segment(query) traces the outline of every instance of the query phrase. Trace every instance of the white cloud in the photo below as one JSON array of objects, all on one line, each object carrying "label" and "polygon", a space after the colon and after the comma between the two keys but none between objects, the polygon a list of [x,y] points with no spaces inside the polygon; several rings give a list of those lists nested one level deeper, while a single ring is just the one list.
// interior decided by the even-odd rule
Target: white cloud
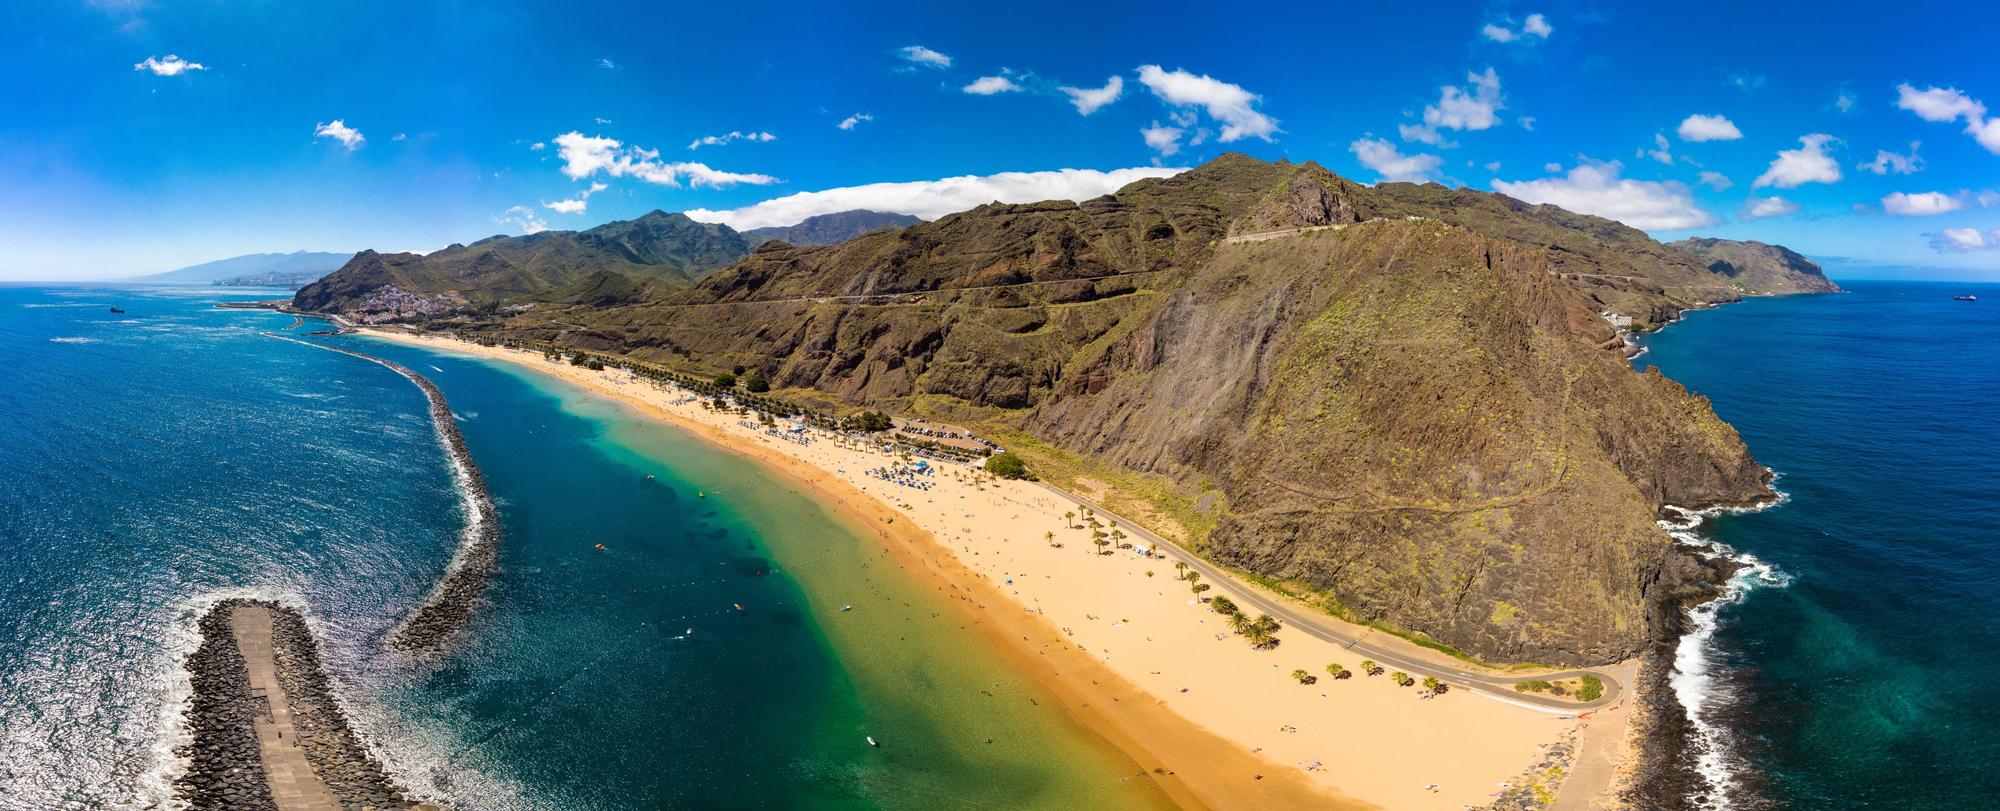
[{"label": "white cloud", "polygon": [[1496,112],[1504,107],[1501,95],[1500,79],[1490,66],[1484,73],[1468,73],[1469,90],[1453,86],[1441,87],[1439,101],[1424,108],[1421,125],[1401,125],[1398,132],[1404,140],[1442,145],[1439,129],[1470,131],[1486,130],[1499,122]]},{"label": "white cloud", "polygon": [[1879,150],[1872,161],[1857,164],[1857,168],[1879,175],[1894,174],[1913,174],[1924,169],[1924,160],[1917,154],[1921,143],[1913,140],[1910,145],[1910,153],[1906,155],[1885,150]]},{"label": "white cloud", "polygon": [[1022,88],[1008,77],[1003,75],[982,76],[961,88],[964,93],[979,95],[992,95],[1008,92],[1019,92]]},{"label": "white cloud", "polygon": [[1838,163],[1824,153],[1824,147],[1835,139],[1825,134],[1809,134],[1800,138],[1802,148],[1794,150],[1781,150],[1765,172],[1753,182],[1753,188],[1761,188],[1767,185],[1790,189],[1808,183],[1834,183],[1843,178]]},{"label": "white cloud", "polygon": [[1835,108],[1842,113],[1848,113],[1852,111],[1858,102],[1858,97],[1850,90],[1842,89],[1838,93],[1834,102]]},{"label": "white cloud", "polygon": [[1698,180],[1699,185],[1705,185],[1716,191],[1723,191],[1733,187],[1734,183],[1727,177],[1719,172],[1709,171],[1703,171],[1699,173]]},{"label": "white cloud", "polygon": [[1022,203],[1056,199],[1079,201],[1107,194],[1142,178],[1163,177],[1187,171],[1183,168],[1137,167],[1109,171],[1069,169],[1035,172],[1013,172],[982,176],[964,176],[925,181],[878,183],[798,193],[731,210],[692,210],[684,213],[696,221],[720,223],[739,229],[795,224],[811,216],[855,209],[907,214],[934,219],[991,202]]},{"label": "white cloud", "polygon": [[163,58],[149,57],[143,61],[134,65],[134,71],[148,71],[158,76],[175,76],[187,72],[208,70],[207,66],[201,64],[184,60],[176,55],[170,54]]},{"label": "white cloud", "polygon": [[1988,189],[1979,192],[1976,196],[1978,204],[1983,208],[1990,208],[2000,204],[2000,191]]},{"label": "white cloud", "polygon": [[1523,130],[1530,131],[1534,131],[1534,126],[1537,119],[1531,116],[1524,116],[1517,119],[1518,123]]},{"label": "white cloud", "polygon": [[1936,233],[1925,234],[1930,238],[1930,246],[1940,252],[1968,252],[2000,249],[2000,228],[1990,232],[1982,232],[1975,228],[1948,228]]},{"label": "white cloud", "polygon": [[1800,210],[1800,205],[1780,197],[1757,198],[1753,196],[1745,203],[1740,216],[1745,220],[1751,220],[1790,215]]},{"label": "white cloud", "polygon": [[1965,206],[1966,195],[1962,194],[1954,196],[1934,191],[1913,194],[1898,192],[1894,192],[1882,198],[1881,204],[1885,212],[1905,216],[1931,216],[1959,210]]},{"label": "white cloud", "polygon": [[394,142],[403,142],[407,140],[407,133],[398,133],[390,138]]},{"label": "white cloud", "polygon": [[1180,148],[1180,139],[1184,132],[1181,128],[1160,125],[1156,120],[1149,126],[1140,130],[1143,139],[1147,147],[1159,152],[1163,157],[1176,154]]},{"label": "white cloud", "polygon": [[1501,167],[1501,161],[1488,161],[1484,166],[1485,169],[1490,172],[1497,172]]},{"label": "white cloud", "polygon": [[774,141],[776,137],[768,132],[756,131],[746,133],[738,131],[732,131],[726,134],[706,136],[696,139],[688,145],[688,150],[695,150],[703,146],[717,146],[740,140],[760,143]]},{"label": "white cloud", "polygon": [[1913,112],[1926,121],[1941,123],[1948,123],[1963,117],[1970,123],[1983,119],[1985,112],[1984,105],[1954,88],[1929,87],[1919,91],[1908,83],[1898,84],[1898,108]]},{"label": "white cloud", "polygon": [[1161,100],[1177,107],[1200,107],[1213,119],[1223,124],[1219,141],[1230,142],[1252,136],[1269,142],[1278,129],[1278,121],[1253,108],[1261,101],[1261,96],[1250,92],[1238,85],[1178,69],[1169,72],[1156,65],[1143,65],[1138,70],[1140,81]]},{"label": "white cloud", "polygon": [[613,123],[611,119],[600,117],[595,117],[594,122],[599,125],[607,125]]},{"label": "white cloud", "polygon": [[1682,141],[1700,142],[1741,139],[1743,135],[1736,125],[1724,116],[1695,114],[1683,120],[1676,131]]},{"label": "white cloud", "polygon": [[1069,97],[1072,103],[1081,115],[1089,116],[1099,109],[1116,101],[1121,97],[1123,88],[1123,78],[1113,74],[1102,88],[1084,88],[1065,86],[1058,88]]},{"label": "white cloud", "polygon": [[859,123],[873,121],[873,116],[865,113],[856,113],[844,119],[836,125],[838,129],[845,131],[853,130]]},{"label": "white cloud", "polygon": [[1378,173],[1383,181],[1405,181],[1418,182],[1433,179],[1442,160],[1439,156],[1425,154],[1403,155],[1394,144],[1385,139],[1375,138],[1362,138],[1351,143],[1349,149],[1363,166]]},{"label": "white cloud", "polygon": [[1968,131],[1982,147],[1996,154],[2000,154],[2000,118],[1990,118],[1968,127]]},{"label": "white cloud", "polygon": [[597,66],[602,69],[611,70],[616,68],[615,62],[607,58],[599,58],[597,61]]},{"label": "white cloud", "polygon": [[587,199],[592,195],[607,189],[609,185],[599,182],[593,182],[588,188],[578,193],[576,197],[551,203],[546,201],[542,202],[542,206],[558,213],[571,214],[580,214],[585,212],[587,207]]},{"label": "white cloud", "polygon": [[1606,217],[1644,230],[1673,230],[1706,226],[1716,223],[1716,217],[1696,204],[1688,187],[1678,182],[1654,182],[1619,178],[1622,163],[1614,161],[1609,163],[1587,162],[1573,168],[1565,175],[1529,181],[1509,182],[1496,179],[1491,184],[1495,190],[1531,203],[1551,204],[1576,212]]},{"label": "white cloud", "polygon": [[[1527,16],[1518,31],[1506,25],[1490,23],[1484,25],[1480,32],[1483,37],[1496,43],[1509,43],[1526,38],[1535,38],[1546,39],[1554,30],[1542,13],[1535,13]],[[1511,24],[1511,20],[1506,21]]]},{"label": "white cloud", "polygon": [[564,160],[563,173],[574,180],[589,177],[601,172],[611,177],[630,176],[655,185],[724,188],[739,185],[767,185],[777,183],[778,179],[767,175],[728,172],[714,169],[702,163],[659,161],[658,151],[624,146],[620,141],[609,138],[584,136],[579,132],[574,131],[555,137],[559,156]]},{"label": "white cloud", "polygon": [[530,145],[530,151],[542,151],[546,149],[546,142],[536,142]]},{"label": "white cloud", "polygon": [[950,67],[953,61],[950,56],[920,45],[910,45],[899,49],[898,54],[904,60],[922,66],[941,69]]},{"label": "white cloud", "polygon": [[493,220],[498,224],[515,226],[525,234],[532,234],[548,230],[547,224],[529,207],[516,205],[509,208]]},{"label": "white cloud", "polygon": [[1649,157],[1661,163],[1671,165],[1675,161],[1670,149],[1670,144],[1667,138],[1661,133],[1655,133],[1655,148],[1649,150],[1643,147],[1638,150],[1638,157]]},{"label": "white cloud", "polygon": [[1562,164],[1555,162],[1550,162],[1543,165],[1543,169],[1547,172],[1552,174],[1562,171]]},{"label": "white cloud", "polygon": [[319,123],[314,130],[315,139],[329,138],[337,142],[350,151],[357,149],[364,143],[365,138],[359,131],[345,125],[343,120],[336,119],[328,123]]},{"label": "white cloud", "polygon": [[1736,88],[1747,93],[1752,93],[1763,88],[1768,83],[1768,78],[1763,74],[1734,73],[1725,78],[1725,84]]}]

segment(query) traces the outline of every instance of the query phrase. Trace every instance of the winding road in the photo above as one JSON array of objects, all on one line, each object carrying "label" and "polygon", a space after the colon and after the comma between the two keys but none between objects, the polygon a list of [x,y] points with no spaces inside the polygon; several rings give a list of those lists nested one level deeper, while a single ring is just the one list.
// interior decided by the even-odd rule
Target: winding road
[{"label": "winding road", "polygon": [[[1172,550],[1205,578],[1219,586],[1226,584],[1240,603],[1277,618],[1290,628],[1346,648],[1388,667],[1409,672],[1416,677],[1434,676],[1458,689],[1464,689],[1490,699],[1538,711],[1567,716],[1576,715],[1615,704],[1623,693],[1623,686],[1610,674],[1601,670],[1569,670],[1541,673],[1495,674],[1446,665],[1370,643],[1365,638],[1373,629],[1357,628],[1274,597],[1127,518],[1118,515],[1096,503],[1047,484],[1036,483],[1058,497],[1085,507],[1130,529],[1137,536],[1155,544],[1155,549]],[[1527,678],[1556,680],[1579,677],[1586,674],[1595,675],[1604,682],[1604,695],[1595,701],[1582,702],[1541,694],[1517,692],[1512,685]]]}]

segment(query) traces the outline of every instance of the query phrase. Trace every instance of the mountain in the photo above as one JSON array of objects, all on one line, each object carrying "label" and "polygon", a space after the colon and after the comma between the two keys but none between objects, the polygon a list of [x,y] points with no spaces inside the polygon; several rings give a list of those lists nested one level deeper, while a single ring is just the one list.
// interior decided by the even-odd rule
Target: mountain
[{"label": "mountain", "polygon": [[838,244],[875,230],[907,226],[923,220],[915,216],[856,209],[810,217],[793,226],[776,226],[750,229],[742,232],[753,248],[768,241],[777,240],[796,246],[820,246]]},{"label": "mountain", "polygon": [[1824,276],[1820,266],[1790,249],[1755,241],[1741,241],[1710,238],[1690,238],[1671,243],[1667,246],[1687,253],[1711,272],[1727,279],[1744,291],[1762,294],[1817,293],[1840,292],[1840,288]]},{"label": "mountain", "polygon": [[340,267],[353,254],[299,251],[291,253],[266,253],[243,255],[135,278],[129,281],[165,284],[219,284],[287,286],[309,282],[322,277]]},{"label": "mountain", "polygon": [[654,299],[451,315],[434,324],[469,335],[504,327],[506,335],[619,353],[703,375],[740,365],[758,370],[789,397],[844,407],[882,408],[969,425],[1026,457],[1049,480],[1096,491],[1217,561],[1278,583],[1338,614],[1436,640],[1487,660],[1593,664],[1621,660],[1642,649],[1661,609],[1714,577],[1654,523],[1663,506],[1742,505],[1769,497],[1768,475],[1706,401],[1654,372],[1633,372],[1610,314],[1663,324],[1686,308],[1730,301],[1760,289],[1618,223],[1482,192],[1412,184],[1359,185],[1319,167],[1226,155],[1175,177],[1143,180],[1095,200],[994,205],[820,247],[768,241],[736,262]]},{"label": "mountain", "polygon": [[413,314],[433,315],[461,307],[495,307],[503,303],[556,302],[602,306],[655,299],[745,255],[750,247],[742,235],[726,226],[696,222],[681,214],[655,211],[633,220],[612,222],[584,231],[546,231],[517,237],[495,236],[467,245],[454,245],[427,255],[364,251],[326,278],[299,291],[294,303],[304,309],[349,311],[367,320]]}]

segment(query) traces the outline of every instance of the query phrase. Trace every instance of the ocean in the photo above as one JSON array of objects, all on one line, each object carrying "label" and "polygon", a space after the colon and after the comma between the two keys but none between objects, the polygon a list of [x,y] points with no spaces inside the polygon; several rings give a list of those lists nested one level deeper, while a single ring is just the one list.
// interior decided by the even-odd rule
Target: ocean
[{"label": "ocean", "polygon": [[[1693,531],[1762,565],[1739,576],[1734,599],[1710,606],[1709,632],[1684,643],[1676,691],[1699,707],[1696,726],[1707,782],[1692,806],[1717,809],[1961,809],[1990,807],[2000,792],[1999,674],[1992,657],[2000,647],[2000,430],[2000,285],[1843,281],[1847,294],[1757,299],[1699,312],[1645,340],[1638,367],[1651,365],[1709,399],[1762,463],[1776,471],[1784,502],[1760,512],[1716,516]],[[1951,300],[1971,292],[1979,302]]]},{"label": "ocean", "polygon": [[356,337],[311,337],[396,361],[432,379],[448,397],[500,510],[501,562],[461,647],[431,663],[387,654],[383,640],[438,579],[459,541],[463,505],[416,386],[380,365],[263,336],[264,330],[299,337],[323,324],[268,312],[216,310],[216,300],[274,296],[272,291],[1,286],[0,293],[0,657],[0,808],[155,808],[168,797],[186,684],[179,660],[196,645],[194,622],[205,605],[226,596],[268,596],[305,609],[354,722],[406,787],[462,808],[1162,808],[1170,803],[1131,760],[1067,716],[1056,699],[962,627],[964,616],[923,582],[899,572],[874,539],[742,459],[559,382],[488,362]]}]

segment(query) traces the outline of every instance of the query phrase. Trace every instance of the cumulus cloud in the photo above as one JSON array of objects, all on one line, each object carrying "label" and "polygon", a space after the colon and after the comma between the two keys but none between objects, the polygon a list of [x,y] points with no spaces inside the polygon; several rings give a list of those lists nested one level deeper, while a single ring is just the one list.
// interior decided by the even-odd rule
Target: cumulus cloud
[{"label": "cumulus cloud", "polygon": [[1180,149],[1180,140],[1184,132],[1183,128],[1162,125],[1155,121],[1151,125],[1140,130],[1143,139],[1147,147],[1158,152],[1164,157],[1176,154]]},{"label": "cumulus cloud", "polygon": [[1964,228],[1948,228],[1938,232],[1926,234],[1932,248],[1940,252],[1968,252],[2000,249],[2000,228],[1989,232],[1982,232],[1975,228]]},{"label": "cumulus cloud", "polygon": [[1984,149],[2000,155],[2000,118],[1988,118],[1983,103],[1954,88],[1927,87],[1921,90],[1906,83],[1898,85],[1898,107],[1912,112],[1927,121],[1938,123],[1950,123],[1961,120],[1965,121],[1967,131]]},{"label": "cumulus cloud", "polygon": [[866,113],[855,113],[844,119],[836,125],[838,129],[845,131],[853,130],[858,124],[874,120],[873,116]]},{"label": "cumulus cloud", "polygon": [[1682,141],[1699,142],[1741,139],[1743,135],[1736,125],[1724,116],[1695,114],[1683,120],[1676,131]]},{"label": "cumulus cloud", "polygon": [[1552,174],[1557,173],[1562,171],[1562,164],[1555,162],[1548,162],[1543,165],[1544,171]]},{"label": "cumulus cloud", "polygon": [[1967,195],[1963,193],[1956,195],[1948,195],[1941,192],[1933,191],[1917,193],[1894,192],[1882,198],[1881,204],[1885,212],[1905,216],[1931,216],[1964,209]]},{"label": "cumulus cloud", "polygon": [[1747,93],[1753,93],[1763,88],[1768,82],[1768,77],[1761,74],[1739,73],[1731,73],[1725,80],[1725,84]]},{"label": "cumulus cloud", "polygon": [[1924,167],[1924,160],[1917,154],[1921,143],[1913,140],[1910,145],[1910,151],[1907,155],[1885,150],[1878,150],[1874,160],[1857,164],[1857,168],[1879,175],[1894,174],[1911,174],[1921,171]]},{"label": "cumulus cloud", "polygon": [[1009,92],[1017,92],[1023,89],[1010,78],[1004,75],[996,75],[980,77],[961,88],[963,92],[976,95],[992,95]]},{"label": "cumulus cloud", "polygon": [[1793,150],[1781,150],[1765,172],[1753,182],[1753,188],[1772,186],[1789,189],[1808,183],[1834,183],[1842,178],[1839,164],[1824,152],[1826,145],[1835,140],[1828,134],[1809,134],[1800,138],[1802,148]]},{"label": "cumulus cloud", "polygon": [[1752,220],[1789,215],[1801,210],[1798,204],[1776,196],[1761,198],[1752,196],[1745,204],[1740,214],[1744,220]]},{"label": "cumulus cloud", "polygon": [[599,58],[597,61],[597,66],[602,69],[608,70],[612,70],[616,68],[615,62],[607,58]]},{"label": "cumulus cloud", "polygon": [[1439,129],[1474,131],[1488,129],[1498,123],[1497,111],[1503,108],[1500,80],[1493,68],[1489,67],[1482,73],[1468,73],[1469,89],[1452,86],[1441,87],[1439,101],[1424,108],[1421,125],[1401,125],[1398,132],[1404,140],[1442,145]]},{"label": "cumulus cloud", "polygon": [[1055,199],[1079,201],[1107,194],[1140,179],[1167,176],[1183,172],[1185,168],[1137,167],[1107,171],[1069,169],[1033,172],[1012,172],[981,176],[963,176],[923,181],[878,183],[798,193],[731,210],[690,210],[685,215],[700,222],[722,223],[738,229],[794,224],[812,216],[856,209],[908,214],[931,220],[991,202],[1024,203]]},{"label": "cumulus cloud", "polygon": [[1511,182],[1494,179],[1490,185],[1497,191],[1531,203],[1552,204],[1572,211],[1606,217],[1644,230],[1673,230],[1707,226],[1717,222],[1715,216],[1694,203],[1690,189],[1682,183],[1643,181],[1621,178],[1622,163],[1613,162],[1587,162],[1571,169],[1565,175],[1534,180]]},{"label": "cumulus cloud", "polygon": [[532,234],[548,230],[547,224],[531,209],[525,206],[516,205],[509,208],[500,215],[493,218],[496,223],[504,225],[511,225],[519,229],[525,234]]},{"label": "cumulus cloud", "polygon": [[315,140],[323,138],[332,139],[350,151],[357,149],[364,143],[365,137],[357,130],[345,125],[343,120],[336,119],[330,122],[318,124],[314,131]]},{"label": "cumulus cloud", "polygon": [[1269,142],[1278,129],[1278,122],[1254,108],[1262,98],[1238,85],[1181,70],[1167,71],[1157,65],[1143,65],[1138,70],[1140,81],[1156,96],[1166,103],[1177,107],[1202,109],[1209,117],[1223,124],[1219,141],[1230,142],[1252,136]]},{"label": "cumulus cloud", "polygon": [[1733,181],[1721,173],[1712,171],[1701,171],[1698,177],[1698,184],[1707,186],[1716,191],[1724,191],[1734,186]]},{"label": "cumulus cloud", "polygon": [[546,149],[546,142],[535,142],[529,146],[531,151],[542,151]]},{"label": "cumulus cloud", "polygon": [[1850,90],[1842,89],[1837,95],[1833,105],[1840,113],[1848,113],[1852,111],[1858,102],[1858,97]]},{"label": "cumulus cloud", "polygon": [[1079,114],[1087,116],[1101,108],[1114,102],[1121,97],[1123,89],[1123,78],[1114,74],[1102,88],[1084,88],[1065,86],[1058,88],[1069,97]]},{"label": "cumulus cloud", "polygon": [[909,45],[898,50],[899,57],[906,61],[919,66],[940,69],[949,68],[953,62],[951,57],[935,50],[919,45]]},{"label": "cumulus cloud", "polygon": [[134,71],[148,71],[158,76],[174,76],[193,71],[203,71],[209,69],[204,64],[184,60],[176,55],[170,54],[163,58],[149,57],[143,61],[134,65]]},{"label": "cumulus cloud", "polygon": [[1363,166],[1378,173],[1383,181],[1405,181],[1418,182],[1433,179],[1442,160],[1439,156],[1423,154],[1403,155],[1394,144],[1385,139],[1377,138],[1362,138],[1351,143],[1349,149]]},{"label": "cumulus cloud", "polygon": [[701,163],[660,161],[658,151],[626,146],[616,139],[586,136],[573,130],[555,138],[559,156],[564,162],[563,173],[573,179],[581,179],[602,173],[610,177],[630,176],[655,185],[724,188],[740,185],[770,185],[780,181],[768,175],[729,172],[715,169]]},{"label": "cumulus cloud", "polygon": [[1504,21],[1506,25],[1495,23],[1485,24],[1481,29],[1481,35],[1491,41],[1504,44],[1527,39],[1546,39],[1554,30],[1542,13],[1535,13],[1527,16],[1518,30],[1511,27],[1511,20]]},{"label": "cumulus cloud", "polygon": [[574,198],[552,202],[543,201],[542,206],[558,213],[569,214],[580,214],[585,212],[587,207],[587,199],[592,195],[607,189],[608,185],[600,182],[593,182],[588,188],[580,192]]},{"label": "cumulus cloud", "polygon": [[703,146],[721,146],[739,140],[760,143],[774,141],[776,137],[768,132],[756,131],[746,133],[738,131],[732,131],[726,134],[706,136],[696,139],[689,144],[688,149],[695,150]]},{"label": "cumulus cloud", "polygon": [[1675,161],[1670,149],[1670,144],[1664,134],[1656,133],[1655,138],[1655,148],[1649,149],[1642,147],[1638,150],[1638,157],[1648,157],[1661,163],[1671,165]]}]

